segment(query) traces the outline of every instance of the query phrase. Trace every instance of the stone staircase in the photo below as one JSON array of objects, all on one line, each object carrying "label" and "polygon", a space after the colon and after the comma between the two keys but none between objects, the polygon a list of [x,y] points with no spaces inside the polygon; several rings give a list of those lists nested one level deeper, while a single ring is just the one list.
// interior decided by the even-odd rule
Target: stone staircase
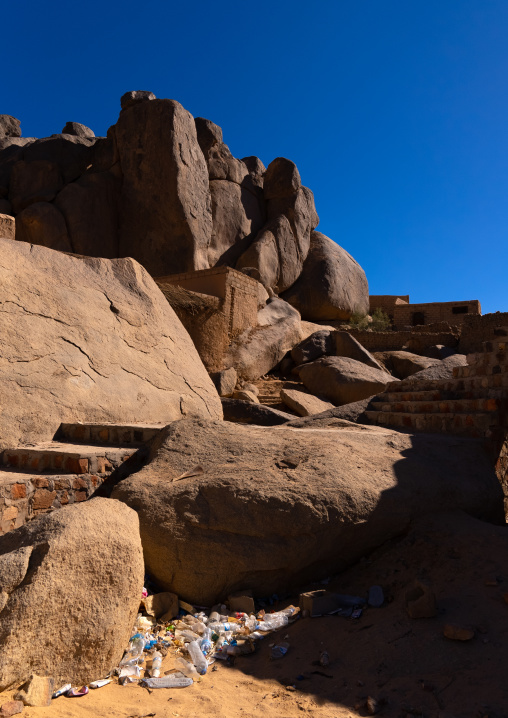
[{"label": "stone staircase", "polygon": [[484,352],[468,356],[468,365],[454,368],[453,379],[413,382],[406,380],[402,386],[394,382],[387,387],[387,391],[373,398],[366,413],[368,420],[374,424],[388,426],[405,430],[448,433],[478,438],[498,439],[506,430],[506,418],[508,406],[508,340],[484,342]]},{"label": "stone staircase", "polygon": [[116,473],[120,476],[129,473],[127,466],[136,462],[136,469],[146,455],[148,445],[165,425],[161,424],[148,425],[126,424],[65,423],[60,426],[53,441],[3,451],[0,457],[0,535],[20,526],[28,520],[40,514],[49,512],[68,504],[83,501],[91,497],[104,481]]}]

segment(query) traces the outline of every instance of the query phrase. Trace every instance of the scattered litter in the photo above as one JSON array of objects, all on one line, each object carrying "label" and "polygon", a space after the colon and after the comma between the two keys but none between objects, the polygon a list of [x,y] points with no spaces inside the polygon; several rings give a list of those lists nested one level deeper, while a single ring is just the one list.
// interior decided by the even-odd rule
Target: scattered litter
[{"label": "scattered litter", "polygon": [[324,667],[325,667],[329,666],[330,662],[329,653],[325,650],[323,651],[322,651],[320,655],[319,664]]},{"label": "scattered litter", "polygon": [[112,682],[111,679],[101,679],[103,680],[98,680],[91,683],[89,685],[90,688],[95,689],[100,688]]},{"label": "scattered litter", "polygon": [[54,699],[61,696],[65,694],[72,688],[72,684],[68,683],[63,686],[53,693],[52,698]]},{"label": "scattered litter", "polygon": [[67,697],[81,697],[87,695],[89,692],[89,688],[85,685],[78,689],[79,688],[71,688],[66,694]]},{"label": "scattered litter", "polygon": [[272,647],[270,655],[271,660],[274,660],[282,658],[285,656],[290,646],[290,644],[286,641],[282,641]]},{"label": "scattered litter", "polygon": [[344,594],[338,594],[330,592],[324,589],[299,594],[299,605],[302,612],[306,611],[311,617],[315,617],[339,614],[347,617],[351,616],[355,608],[360,608],[365,606],[368,602],[363,597]]},{"label": "scattered litter", "polygon": [[164,688],[184,688],[193,684],[193,679],[185,676],[181,673],[177,672],[166,676],[142,679],[140,685],[153,689]]},{"label": "scattered litter", "polygon": [[362,608],[356,608],[352,611],[351,616],[351,618],[356,619],[360,618],[362,614],[363,610]]}]

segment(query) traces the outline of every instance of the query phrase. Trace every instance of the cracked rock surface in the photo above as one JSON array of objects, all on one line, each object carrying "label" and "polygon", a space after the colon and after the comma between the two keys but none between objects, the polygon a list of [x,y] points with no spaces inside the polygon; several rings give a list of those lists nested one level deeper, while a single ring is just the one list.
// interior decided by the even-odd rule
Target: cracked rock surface
[{"label": "cracked rock surface", "polygon": [[40,246],[0,238],[0,329],[2,340],[0,355],[0,449],[11,448],[19,444],[51,439],[60,423],[76,421],[169,422],[188,414],[217,419],[223,417],[220,400],[190,338],[153,280],[137,262],[129,258],[112,260],[71,256]]}]

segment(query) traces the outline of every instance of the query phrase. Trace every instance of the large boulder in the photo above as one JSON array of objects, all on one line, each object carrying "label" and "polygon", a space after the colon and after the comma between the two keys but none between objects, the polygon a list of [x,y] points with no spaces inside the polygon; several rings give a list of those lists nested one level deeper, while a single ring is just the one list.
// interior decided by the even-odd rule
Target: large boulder
[{"label": "large boulder", "polygon": [[291,352],[291,357],[297,366],[298,365],[313,361],[324,355],[329,355],[334,353],[334,343],[331,331],[326,329],[316,331],[294,347]]},{"label": "large boulder", "polygon": [[0,243],[3,270],[0,291],[0,329],[3,339],[0,361],[0,384],[2,399],[0,426],[0,449],[12,447],[23,441],[52,438],[60,423],[78,421],[167,422],[189,413],[216,418],[222,417],[220,400],[189,336],[155,283],[145,270],[132,259],[111,260],[75,257],[38,246],[2,239]]},{"label": "large boulder", "polygon": [[387,351],[380,353],[380,358],[385,367],[394,374],[394,376],[400,379],[405,379],[410,376],[422,371],[433,366],[437,366],[441,364],[440,360],[421,356],[407,351],[401,350],[399,351]]},{"label": "large boulder", "polygon": [[262,376],[274,368],[301,338],[300,319],[299,313],[287,303],[278,298],[272,298],[267,303],[257,314],[257,326],[243,332],[230,347],[226,361],[229,366],[234,366],[240,379],[252,381]]},{"label": "large boulder", "polygon": [[334,408],[332,403],[324,401],[318,397],[301,390],[300,389],[282,389],[280,393],[280,397],[283,403],[300,416],[305,417],[318,414]]},{"label": "large boulder", "polygon": [[408,387],[416,385],[418,382],[432,380],[430,381],[453,379],[453,367],[467,366],[467,357],[462,354],[456,354],[413,374],[401,382],[398,386],[397,390],[402,390]]},{"label": "large boulder", "polygon": [[0,214],[0,238],[11,239],[15,239],[16,226],[14,218],[10,215],[4,214]]},{"label": "large boulder", "polygon": [[383,371],[384,367],[379,363],[371,353],[362,346],[360,342],[347,331],[334,331],[331,336],[334,346],[333,352],[336,356],[352,358],[367,365]]},{"label": "large boulder", "polygon": [[135,258],[156,277],[181,272],[209,268],[207,254],[212,232],[212,218],[207,166],[198,142],[193,117],[177,101],[152,99],[128,105],[122,111],[114,129],[123,179],[120,206],[119,249],[121,255]]},{"label": "large boulder", "polygon": [[[502,490],[480,442],[445,436],[400,434],[391,430],[347,424],[338,430],[308,431],[281,427],[264,428],[186,418],[167,426],[154,445],[150,464],[117,485],[112,495],[137,510],[147,571],[161,587],[199,605],[211,605],[236,590],[251,588],[258,597],[285,592],[301,584],[338,572],[390,538],[404,532],[413,517],[439,509],[459,508],[485,520],[504,522]],[[173,481],[198,464],[204,468],[203,475]]]},{"label": "large boulder", "polygon": [[315,231],[311,233],[310,249],[299,277],[290,289],[284,293],[283,298],[299,310],[303,319],[311,321],[332,320],[348,320],[353,313],[367,314],[369,309],[369,298],[368,283],[363,269],[345,250],[323,234]]},{"label": "large boulder", "polygon": [[67,507],[48,515],[43,516],[0,538],[0,691],[15,683],[22,683],[33,673],[54,678],[58,686],[68,682],[81,685],[108,674],[118,663],[128,642],[139,606],[144,574],[144,567],[137,514],[124,504],[108,499],[96,498],[86,503]]},{"label": "large boulder", "polygon": [[384,371],[367,365],[362,362],[346,357],[323,357],[315,361],[304,364],[298,370],[299,376],[308,390],[312,393],[325,397],[337,405],[341,405],[359,401],[382,392],[388,384],[394,380],[392,376]]},{"label": "large boulder", "polygon": [[365,423],[369,423],[366,419],[365,413],[372,398],[367,398],[359,401],[328,409],[318,414],[315,414],[300,418],[293,419],[286,425],[297,428],[318,429],[334,428],[338,426],[344,426],[345,422]]}]

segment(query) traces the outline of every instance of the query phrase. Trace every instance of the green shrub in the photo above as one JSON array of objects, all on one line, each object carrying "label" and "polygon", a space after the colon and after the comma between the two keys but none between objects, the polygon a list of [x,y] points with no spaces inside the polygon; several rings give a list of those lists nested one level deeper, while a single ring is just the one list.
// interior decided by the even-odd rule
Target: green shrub
[{"label": "green shrub", "polygon": [[382,309],[378,308],[373,313],[371,317],[371,321],[369,321],[369,315],[357,312],[352,314],[349,323],[352,328],[363,330],[369,329],[373,331],[387,331],[391,329],[391,322],[389,317]]}]

